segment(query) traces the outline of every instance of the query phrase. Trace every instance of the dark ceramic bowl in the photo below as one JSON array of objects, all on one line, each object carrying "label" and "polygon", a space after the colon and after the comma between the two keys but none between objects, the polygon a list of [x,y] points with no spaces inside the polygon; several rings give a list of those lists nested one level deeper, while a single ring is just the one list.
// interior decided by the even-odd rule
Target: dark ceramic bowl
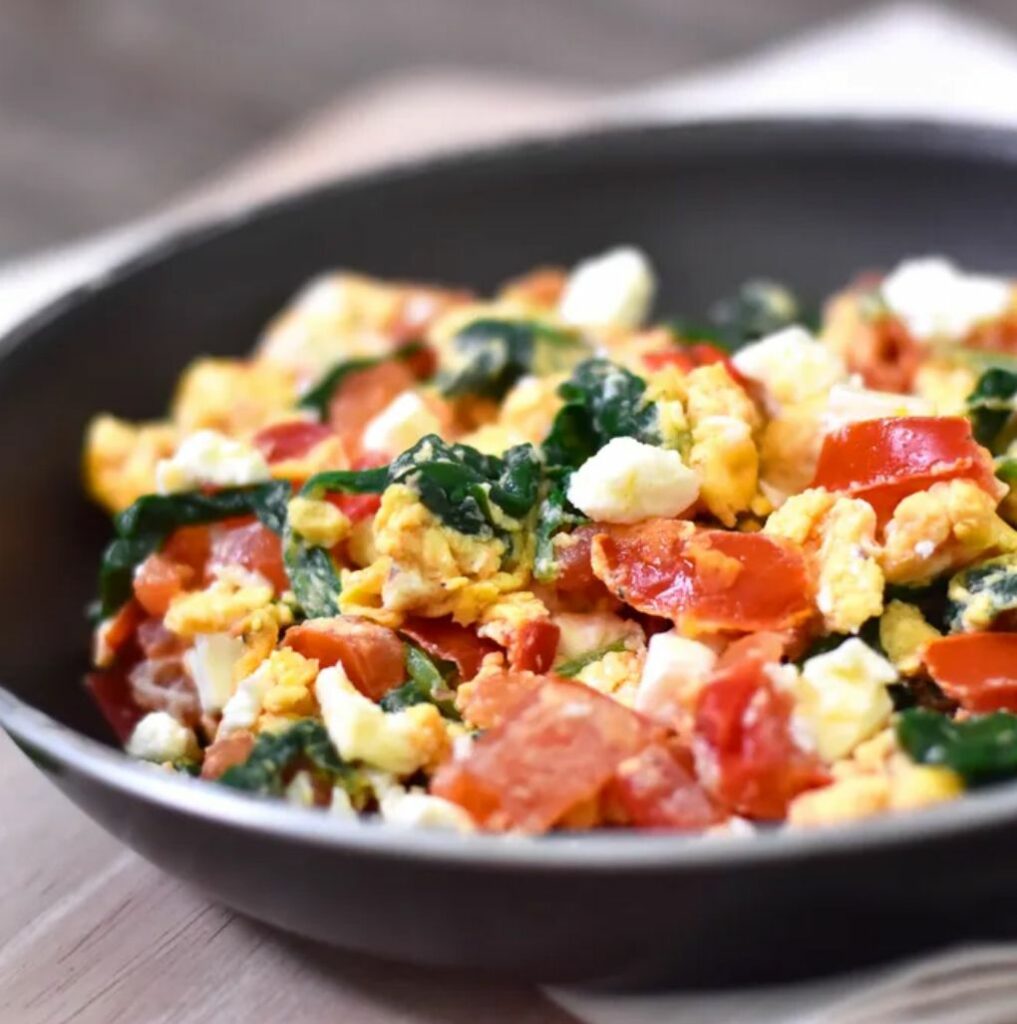
[{"label": "dark ceramic bowl", "polygon": [[1017,136],[979,130],[896,124],[784,122],[618,130],[460,157],[335,184],[165,243],[30,320],[0,346],[0,563],[3,572],[0,719],[22,749],[97,821],[148,858],[234,908],[294,932],[366,952],[426,964],[495,969],[547,981],[734,983],[829,971],[953,940],[1006,933],[1017,892],[1017,787],[1000,787],[933,811],[820,832],[776,832],[753,839],[584,834],[535,840],[417,834],[298,810],[138,767],[117,751],[80,684],[89,641],[83,615],[108,525],[80,494],[78,462],[83,427],[97,409],[137,418],[160,414],[181,368],[199,353],[244,353],[260,328],[306,278],[328,266],[345,265],[378,275],[466,282],[482,289],[537,263],[567,262],[618,242],[633,242],[651,253],[663,284],[662,309],[693,314],[751,274],[774,275],[817,299],[862,268],[889,264],[903,255],[942,251],[982,269],[1017,271]]}]

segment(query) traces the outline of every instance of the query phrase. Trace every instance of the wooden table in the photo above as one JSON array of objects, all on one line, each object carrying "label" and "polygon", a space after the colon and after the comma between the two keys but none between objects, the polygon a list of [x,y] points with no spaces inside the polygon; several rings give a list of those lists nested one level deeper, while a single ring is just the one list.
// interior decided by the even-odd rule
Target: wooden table
[{"label": "wooden table", "polygon": [[[229,912],[155,869],[102,831],[54,788],[0,732],[0,1024],[161,1024],[222,1024],[233,1021],[297,1024],[327,1020],[351,1024],[398,1021],[407,1024],[568,1024],[572,1019],[527,985],[381,963],[298,940]],[[538,128],[547,132],[583,116],[588,99],[581,91],[522,84],[491,77],[431,74],[396,81],[319,114],[295,132],[181,200],[176,209],[190,214],[281,191],[324,176],[367,167],[381,160]]]}]

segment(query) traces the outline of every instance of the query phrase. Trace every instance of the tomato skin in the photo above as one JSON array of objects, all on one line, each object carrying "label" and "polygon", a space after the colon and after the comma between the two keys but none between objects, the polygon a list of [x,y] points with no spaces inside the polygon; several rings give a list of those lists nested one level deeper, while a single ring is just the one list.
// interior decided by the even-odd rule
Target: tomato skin
[{"label": "tomato skin", "polygon": [[115,660],[120,651],[134,638],[136,630],[145,617],[145,611],[135,599],[131,598],[101,627],[104,631],[101,646],[105,648],[106,659],[98,662],[105,666],[111,660]]},{"label": "tomato skin", "polygon": [[211,528],[206,525],[179,527],[169,537],[159,553],[168,560],[191,568],[199,579],[204,576],[205,568],[211,549]]},{"label": "tomato skin", "polygon": [[664,730],[624,706],[580,683],[563,680],[548,680],[538,687],[506,720],[476,741],[466,757],[447,762],[432,779],[430,791],[463,806],[483,829],[540,833],[550,828],[578,803],[595,798],[612,777],[619,764],[664,736]]},{"label": "tomato skin", "polygon": [[911,391],[915,376],[924,358],[923,348],[913,337],[901,321],[891,316],[882,316],[864,326],[858,333],[845,355],[849,370],[861,374],[865,385],[876,390],[903,393]]},{"label": "tomato skin", "polygon": [[85,685],[91,694],[104,718],[121,744],[126,744],[138,722],[147,712],[135,701],[128,678],[128,670],[124,667],[118,666],[114,668],[90,673],[85,677]]},{"label": "tomato skin", "polygon": [[501,724],[530,696],[548,680],[546,676],[529,671],[502,669],[495,672],[487,672],[477,677],[469,686],[459,688],[456,704],[464,718],[478,728],[489,729]]},{"label": "tomato skin", "polygon": [[669,366],[674,366],[684,373],[688,373],[699,367],[720,363],[724,365],[729,375],[739,384],[745,386],[746,380],[737,369],[724,349],[709,343],[693,343],[693,344],[660,352],[650,352],[643,356],[644,363],[649,370],[657,371]]},{"label": "tomato skin", "polygon": [[725,631],[740,633],[791,628],[813,616],[810,579],[802,553],[789,544],[765,535],[698,529],[688,521],[656,519],[625,527],[607,526],[593,539],[593,570],[616,597],[642,612],[672,619],[678,625],[702,632]]},{"label": "tomato skin", "polygon": [[312,421],[294,420],[268,426],[260,430],[252,439],[252,443],[270,464],[303,457],[322,441],[334,436],[333,430],[326,425]]},{"label": "tomato skin", "polygon": [[471,680],[477,673],[485,656],[500,649],[493,641],[478,636],[474,630],[456,623],[449,617],[431,619],[413,616],[405,620],[400,631],[418,645],[431,656],[454,663],[462,680]]},{"label": "tomato skin", "polygon": [[715,799],[734,812],[758,820],[777,820],[785,818],[789,802],[799,793],[829,781],[824,768],[815,756],[800,749],[794,742],[790,728],[793,700],[789,694],[778,691],[765,672],[765,663],[756,656],[747,657],[716,673],[699,694],[695,711],[694,744],[701,775]]},{"label": "tomato skin", "polygon": [[259,573],[271,583],[277,594],[289,589],[289,581],[283,561],[281,541],[278,535],[258,521],[233,520],[213,527],[211,534],[211,548],[207,572],[231,566],[240,566],[249,571]]},{"label": "tomato skin", "polygon": [[165,615],[173,599],[185,590],[194,577],[194,571],[186,565],[172,561],[160,554],[156,553],[149,556],[134,570],[133,589],[136,600],[149,615],[160,617]]},{"label": "tomato skin", "polygon": [[959,703],[964,709],[975,712],[989,712],[999,710],[1017,712],[1017,633],[987,632],[952,635],[933,640],[927,646],[924,653],[924,662],[931,676],[947,696]]},{"label": "tomato skin", "polygon": [[861,498],[869,502],[881,518],[887,518],[904,497],[928,488],[939,481],[961,478],[970,478],[990,494],[997,495],[998,489],[990,454],[974,441],[969,421],[961,417],[898,417],[870,420],[849,424],[827,435],[822,446],[812,486]]},{"label": "tomato skin", "polygon": [[[353,524],[376,514],[381,502],[381,494],[349,494],[327,493],[324,499],[339,509]],[[385,453],[373,452],[364,452],[352,461],[351,468],[356,470],[381,467],[389,463],[389,458]]]},{"label": "tomato skin", "polygon": [[566,597],[572,603],[581,607],[595,605],[611,596],[604,584],[594,573],[591,560],[593,540],[602,530],[594,525],[583,525],[567,534],[561,534],[555,538],[555,558],[557,573],[553,585],[558,594]]},{"label": "tomato skin", "polygon": [[711,798],[696,779],[688,751],[674,750],[670,744],[657,743],[647,747],[639,754],[620,765],[606,792],[606,797],[610,804],[621,808],[628,823],[639,828],[700,831],[722,822],[728,816]]},{"label": "tomato skin", "polygon": [[217,780],[228,768],[245,763],[254,747],[255,737],[251,732],[242,728],[215,740],[206,750],[201,769],[201,779]]},{"label": "tomato skin", "polygon": [[544,673],[548,672],[553,664],[561,632],[560,627],[546,619],[536,619],[524,623],[514,632],[508,651],[508,658],[510,666],[515,669]]},{"label": "tomato skin", "polygon": [[404,362],[390,360],[372,367],[348,374],[340,383],[330,401],[328,421],[331,427],[342,439],[345,447],[354,457],[363,453],[361,441],[363,432],[370,420],[380,413],[401,393],[416,386],[416,379],[412,371]]},{"label": "tomato skin", "polygon": [[287,630],[283,643],[307,658],[317,660],[321,668],[341,664],[350,682],[363,694],[375,702],[406,679],[404,645],[392,630],[356,616],[337,616],[332,618],[310,619]]}]

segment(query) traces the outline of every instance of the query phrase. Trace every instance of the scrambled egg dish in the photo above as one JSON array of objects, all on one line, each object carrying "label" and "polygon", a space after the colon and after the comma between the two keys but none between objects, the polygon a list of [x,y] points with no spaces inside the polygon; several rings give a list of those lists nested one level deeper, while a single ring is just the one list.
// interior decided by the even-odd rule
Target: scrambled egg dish
[{"label": "scrambled egg dish", "polygon": [[857,280],[812,311],[777,283],[751,280],[700,319],[649,319],[658,284],[646,254],[624,246],[568,269],[540,268],[510,281],[495,295],[332,272],[312,282],[264,331],[247,359],[203,358],[184,371],[166,419],[132,424],[104,411],[88,426],[82,467],[89,494],[113,516],[113,535],[100,566],[90,690],[130,755],[155,766],[344,817],[376,816],[395,825],[531,833],[568,829],[633,828],[745,833],[763,822],[803,829],[932,805],[1017,773],[1017,302],[1015,284],[929,256]]}]

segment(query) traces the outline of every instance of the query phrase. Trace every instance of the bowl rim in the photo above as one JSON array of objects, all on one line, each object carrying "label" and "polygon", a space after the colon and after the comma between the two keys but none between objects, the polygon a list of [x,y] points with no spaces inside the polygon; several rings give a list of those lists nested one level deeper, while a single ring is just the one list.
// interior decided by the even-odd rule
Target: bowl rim
[{"label": "bowl rim", "polygon": [[[728,834],[696,835],[617,831],[526,837],[451,833],[404,828],[294,807],[276,799],[242,794],[136,762],[121,751],[89,738],[18,698],[0,682],[0,724],[31,759],[56,776],[73,772],[100,786],[169,811],[276,839],[400,860],[453,863],[462,868],[615,873],[624,870],[728,869],[738,866],[857,855],[881,849],[922,844],[998,828],[1017,819],[1017,783],[1003,784],[918,813],[902,813],[820,829],[777,828],[746,837]],[[588,152],[597,161],[629,159],[631,147],[677,147],[689,156],[727,150],[740,155],[776,145],[826,153],[842,149],[885,154],[967,156],[978,162],[1017,163],[1017,132],[1002,127],[923,119],[799,116],[673,122],[595,123],[554,137],[542,136],[411,160],[335,179],[189,223],[141,244],[141,249],[45,304],[0,338],[0,363],[50,324],[75,313],[94,295],[254,221],[288,214],[332,197],[393,188],[413,179],[448,173],[479,172],[527,159],[574,162]]]}]

